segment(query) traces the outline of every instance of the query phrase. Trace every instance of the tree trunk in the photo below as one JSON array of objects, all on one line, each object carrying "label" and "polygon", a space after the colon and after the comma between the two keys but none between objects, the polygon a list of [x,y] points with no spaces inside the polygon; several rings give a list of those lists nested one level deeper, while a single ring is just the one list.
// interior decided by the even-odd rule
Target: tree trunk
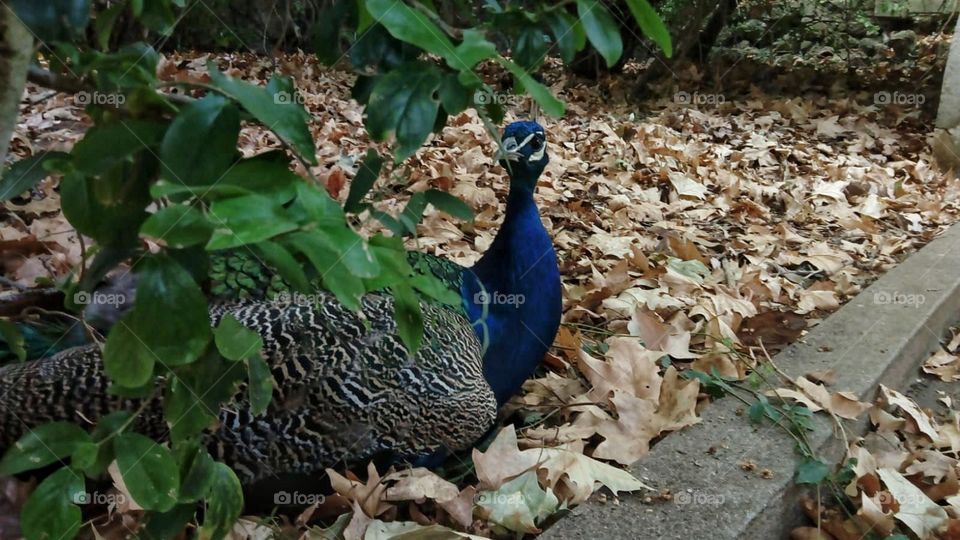
[{"label": "tree trunk", "polygon": [[933,154],[939,166],[946,170],[952,170],[956,173],[960,171],[960,19],[958,19],[952,40],[945,70],[936,121],[935,137],[933,143]]},{"label": "tree trunk", "polygon": [[7,4],[3,4],[0,8],[0,167],[5,162],[11,138],[15,128],[20,103],[26,82],[27,72],[33,51],[33,36]]}]

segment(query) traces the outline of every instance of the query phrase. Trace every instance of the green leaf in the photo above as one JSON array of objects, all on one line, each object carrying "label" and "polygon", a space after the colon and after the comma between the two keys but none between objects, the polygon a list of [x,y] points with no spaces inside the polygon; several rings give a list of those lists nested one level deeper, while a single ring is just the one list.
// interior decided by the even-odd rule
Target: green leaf
[{"label": "green leaf", "polygon": [[314,233],[318,240],[324,243],[331,249],[337,253],[339,261],[352,273],[358,278],[370,278],[375,276],[380,272],[379,264],[370,252],[367,244],[363,237],[349,228],[342,225],[337,227],[325,227],[317,228]]},{"label": "green leaf", "polygon": [[341,207],[329,194],[326,190],[305,182],[299,182],[296,187],[296,199],[287,209],[289,215],[300,223],[305,224],[311,223],[324,226],[344,227],[345,213]]},{"label": "green leaf", "polygon": [[22,362],[26,360],[27,356],[27,352],[25,348],[25,338],[23,334],[19,329],[15,323],[5,319],[0,319],[0,341],[6,343],[8,350]]},{"label": "green leaf", "polygon": [[817,459],[806,457],[802,463],[797,467],[796,482],[799,484],[819,484],[826,478],[830,471],[829,465]]},{"label": "green leaf", "polygon": [[163,512],[171,509],[176,504],[180,479],[176,462],[169,450],[146,437],[136,433],[125,433],[116,437],[113,442],[118,468],[133,499],[144,509]]},{"label": "green leaf", "polygon": [[169,36],[172,32],[176,19],[169,0],[149,0],[144,2],[141,14],[139,18],[143,25],[153,31],[165,36]]},{"label": "green leaf", "polygon": [[128,387],[140,387],[150,380],[154,363],[159,362],[166,367],[191,363],[200,356],[210,339],[210,326],[205,296],[190,274],[173,259],[166,255],[149,255],[142,260],[137,268],[138,279],[137,298],[133,311],[124,316],[108,335],[104,351],[105,370],[115,383]]},{"label": "green leaf", "polygon": [[308,233],[295,233],[286,238],[290,245],[305,255],[315,267],[326,289],[333,293],[341,303],[349,309],[356,311],[360,309],[360,298],[366,291],[362,279],[351,273],[341,261],[339,255],[325,242],[316,235]]},{"label": "green leaf", "polygon": [[416,234],[416,226],[420,221],[428,203],[424,193],[419,192],[411,196],[406,205],[403,211],[397,218],[404,226],[410,234]]},{"label": "green leaf", "polygon": [[654,41],[661,49],[667,58],[672,57],[672,41],[668,30],[660,17],[647,0],[627,0],[627,4],[633,16],[643,33]]},{"label": "green leaf", "polygon": [[259,355],[263,345],[263,341],[260,335],[241,324],[233,315],[228,313],[222,317],[219,324],[214,332],[214,337],[217,348],[224,357],[230,360],[236,361]]},{"label": "green leaf", "polygon": [[30,495],[24,505],[20,515],[20,525],[25,538],[29,540],[50,540],[73,539],[79,531],[82,517],[81,510],[74,502],[83,500],[85,493],[85,486],[83,476],[69,468],[64,467],[44,479]]},{"label": "green leaf", "polygon": [[388,239],[400,242],[399,250],[393,246],[375,245],[373,239],[387,240],[387,237],[379,236],[371,239],[370,246],[371,251],[377,259],[382,270],[376,277],[364,280],[367,291],[382,290],[398,283],[407,281],[412,269],[407,261],[406,252],[402,246],[402,238],[397,235]]},{"label": "green leaf", "polygon": [[397,146],[394,159],[399,162],[414,154],[424,142],[433,129],[439,106],[439,101],[436,95],[442,79],[439,70],[425,63],[418,62],[403,66],[381,77],[374,88],[367,106],[367,117],[366,126],[372,138],[378,141],[385,141],[391,134],[396,136]]},{"label": "green leaf", "polygon": [[170,247],[181,248],[207,242],[212,234],[213,226],[206,218],[201,211],[189,205],[177,204],[160,209],[149,217],[142,225],[140,231],[145,236],[164,240]]},{"label": "green leaf", "polygon": [[106,374],[117,384],[124,387],[134,388],[142,386],[152,379],[156,357],[140,337],[135,334],[132,328],[134,315],[132,311],[122,318],[109,332],[104,348],[104,369]]},{"label": "green leaf", "polygon": [[277,235],[297,229],[299,224],[289,220],[284,210],[269,198],[259,195],[249,195],[216,201],[210,207],[210,213],[216,225],[214,232],[205,249],[209,250],[226,249],[261,242]]},{"label": "green leaf", "polygon": [[453,290],[445,283],[431,274],[420,274],[412,277],[408,280],[409,284],[427,297],[435,300],[441,303],[455,307],[461,307],[463,300],[459,292]]},{"label": "green leaf", "polygon": [[71,150],[72,162],[78,170],[91,175],[101,174],[137,152],[152,148],[159,144],[162,139],[167,126],[158,122],[147,120],[121,120],[112,123],[94,126],[85,133],[83,138]]},{"label": "green leaf", "polygon": [[49,160],[60,159],[69,159],[69,153],[47,151],[15,162],[0,175],[0,201],[9,200],[31,189],[42,180],[50,174],[44,166]]},{"label": "green leaf", "polygon": [[152,255],[141,261],[137,272],[138,280],[136,301],[132,328],[136,330],[161,363],[168,367],[190,363],[199,358],[210,338],[210,324],[205,296],[190,274],[172,258],[162,255]]},{"label": "green leaf", "polygon": [[177,182],[171,182],[162,178],[151,186],[151,194],[154,198],[171,197],[196,197],[208,200],[254,194],[269,197],[276,205],[285,204],[295,197],[297,184],[303,183],[298,175],[289,170],[289,158],[281,151],[270,151],[235,163],[225,172],[216,184],[208,186],[186,186]]},{"label": "green leaf", "polygon": [[479,63],[485,60],[495,57],[497,54],[496,46],[491,42],[487,40],[482,32],[473,28],[468,28],[463,31],[463,40],[456,48],[452,56],[454,61],[447,60],[450,67],[457,71],[470,71]]},{"label": "green leaf", "polygon": [[206,394],[197,394],[198,390],[203,393],[203,388],[196,388],[196,380],[189,380],[184,376],[180,374],[167,383],[165,398],[163,402],[164,415],[170,428],[170,439],[176,444],[195,436],[216,423],[217,417],[204,399]]},{"label": "green leaf", "polygon": [[110,38],[117,18],[122,13],[126,6],[122,3],[118,3],[108,8],[98,12],[94,22],[94,29],[98,44],[100,49],[104,51],[108,50]]},{"label": "green leaf", "polygon": [[462,84],[457,75],[452,73],[445,75],[439,88],[440,101],[446,113],[450,115],[454,115],[460,113],[470,105],[474,90]]},{"label": "green leaf", "polygon": [[623,51],[623,45],[618,26],[609,12],[599,0],[577,0],[578,14],[582,25],[590,42],[597,50],[605,60],[608,67],[612,67],[621,58]]},{"label": "green leaf", "polygon": [[[145,209],[149,202],[147,187],[148,179],[140,175],[146,169],[138,166],[130,167],[119,165],[100,176],[85,176],[76,171],[69,172],[60,182],[61,208],[65,216],[78,231],[95,239],[102,245],[128,246],[135,243],[139,227],[148,216]],[[148,161],[153,161],[152,156],[141,156]]]},{"label": "green leaf", "polygon": [[[84,455],[86,445],[81,445],[73,455],[71,466],[75,468],[81,468],[91,478],[95,478],[105,473],[109,465],[115,459],[112,444],[97,444],[97,453],[94,464],[84,463],[87,459]],[[116,411],[103,416],[98,420],[91,433],[93,440],[97,443],[101,443],[108,438],[128,428],[132,425],[129,421],[132,415],[129,411]]]},{"label": "green leaf", "polygon": [[41,425],[29,430],[11,447],[7,451],[0,462],[0,475],[7,476],[30,470],[41,468],[70,456],[81,444],[93,442],[89,434],[76,425],[68,422],[54,422]]},{"label": "green leaf", "polygon": [[423,335],[423,317],[419,302],[419,298],[410,285],[403,283],[399,283],[389,288],[394,298],[394,319],[397,324],[397,331],[402,341],[411,355],[415,354],[420,347]]},{"label": "green leaf", "polygon": [[288,80],[275,79],[270,82],[276,87],[284,86],[273,93],[267,88],[257,86],[222,74],[211,62],[208,66],[213,85],[238,102],[251,114],[266,127],[273,131],[311,165],[316,165],[315,146],[308,127],[309,116],[301,103],[294,99],[291,92],[292,86]]},{"label": "green leaf", "polygon": [[164,176],[172,182],[190,185],[205,185],[216,184],[235,159],[237,142],[240,129],[240,118],[238,109],[228,100],[221,95],[211,94],[184,107],[174,119],[165,135],[160,148],[160,156]]},{"label": "green leaf", "polygon": [[79,444],[71,455],[71,468],[85,472],[89,476],[94,477],[100,472],[97,468],[100,446],[92,442],[88,442]]},{"label": "green leaf", "polygon": [[272,399],[272,395],[275,384],[270,368],[260,354],[247,357],[246,361],[248,368],[249,378],[248,393],[250,404],[250,410],[253,415],[259,415],[265,413]]},{"label": "green leaf", "polygon": [[425,192],[425,196],[428,203],[452,216],[462,220],[469,221],[473,219],[474,215],[471,207],[458,198],[446,192],[435,189],[430,189]]},{"label": "green leaf", "polygon": [[531,96],[543,109],[548,114],[557,118],[563,116],[565,109],[564,103],[555,97],[547,87],[538,82],[525,71],[516,64],[499,56],[496,61],[504,66],[515,77]]},{"label": "green leaf", "polygon": [[751,405],[749,411],[749,419],[754,423],[759,423],[764,417],[768,417],[776,410],[770,405],[766,396],[758,395],[758,400]]},{"label": "green leaf", "polygon": [[214,468],[215,462],[207,450],[200,444],[187,444],[182,446],[183,450],[175,449],[174,451],[180,464],[180,475],[182,479],[179,491],[179,501],[183,503],[198,501],[206,496],[214,479]]},{"label": "green leaf", "polygon": [[551,10],[546,14],[545,21],[550,28],[559,54],[561,58],[565,63],[572,63],[576,53],[584,47],[586,37],[583,31],[582,26],[578,25],[577,20],[567,13],[559,10]]},{"label": "green leaf", "polygon": [[365,6],[371,16],[388,30],[391,35],[400,40],[414,45],[426,51],[445,58],[452,67],[458,62],[463,62],[457,58],[453,44],[442,30],[424,14],[410,7],[403,0],[366,0]]},{"label": "green leaf", "polygon": [[143,540],[171,540],[180,538],[196,511],[196,503],[186,503],[175,506],[167,512],[157,513],[151,513],[147,518],[147,524],[137,537]]},{"label": "green leaf", "polygon": [[383,158],[378,154],[376,150],[371,148],[367,153],[350,185],[348,196],[343,208],[349,212],[358,212],[362,209],[360,202],[373,186],[379,175],[383,162]]},{"label": "green leaf", "polygon": [[222,538],[231,531],[243,508],[243,495],[241,485],[236,475],[227,465],[217,462],[213,472],[213,481],[206,500],[207,504],[203,525],[199,535],[202,540]]},{"label": "green leaf", "polygon": [[170,428],[170,438],[175,444],[194,437],[205,429],[215,425],[221,404],[235,395],[239,383],[245,376],[245,364],[223,359],[217,351],[210,349],[199,361],[189,365],[175,368],[175,376],[168,386],[163,404],[165,417]]},{"label": "green leaf", "polygon": [[267,241],[256,244],[254,247],[255,251],[271,266],[279,273],[282,278],[286,281],[296,290],[305,293],[309,292],[310,285],[301,265],[286,248],[272,241]]},{"label": "green leaf", "polygon": [[542,29],[538,27],[529,26],[522,29],[516,37],[516,40],[511,50],[511,59],[527,71],[533,72],[537,70],[542,64],[547,54],[548,44]]}]

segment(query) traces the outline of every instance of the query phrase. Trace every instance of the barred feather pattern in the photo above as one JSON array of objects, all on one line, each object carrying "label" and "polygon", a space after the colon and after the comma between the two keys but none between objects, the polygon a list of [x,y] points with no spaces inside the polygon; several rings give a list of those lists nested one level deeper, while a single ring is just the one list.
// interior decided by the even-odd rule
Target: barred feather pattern
[{"label": "barred feather pattern", "polygon": [[[231,401],[221,407],[218,426],[205,434],[212,454],[234,467],[244,484],[281,474],[307,474],[329,467],[358,462],[383,451],[408,458],[467,448],[484,434],[495,421],[497,409],[493,393],[483,377],[481,346],[470,324],[456,309],[423,302],[424,328],[423,347],[413,356],[409,355],[396,333],[391,295],[375,293],[364,296],[360,313],[348,311],[329,293],[317,293],[315,305],[244,300],[210,307],[213,325],[228,313],[263,337],[265,356],[276,382],[271,403],[263,416],[251,415],[242,386]],[[29,428],[52,420],[94,420],[116,409],[136,410],[138,401],[109,395],[99,350],[95,345],[70,349],[47,359],[0,367],[0,445],[9,446]],[[157,438],[166,434],[160,399],[147,406],[137,429]]]}]

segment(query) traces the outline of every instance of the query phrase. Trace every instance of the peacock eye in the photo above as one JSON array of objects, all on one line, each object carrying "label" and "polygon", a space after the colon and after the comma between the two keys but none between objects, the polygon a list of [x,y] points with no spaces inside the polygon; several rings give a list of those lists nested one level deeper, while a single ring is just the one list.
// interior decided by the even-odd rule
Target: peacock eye
[{"label": "peacock eye", "polygon": [[545,142],[543,134],[538,133],[532,139],[529,144],[533,151],[539,151],[543,146],[544,142]]}]

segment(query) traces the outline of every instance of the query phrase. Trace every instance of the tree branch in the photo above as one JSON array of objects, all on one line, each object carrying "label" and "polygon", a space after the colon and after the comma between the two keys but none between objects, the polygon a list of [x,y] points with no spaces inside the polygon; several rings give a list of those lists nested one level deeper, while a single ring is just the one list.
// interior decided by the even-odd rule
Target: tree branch
[{"label": "tree branch", "polygon": [[[65,93],[72,94],[83,92],[96,92],[94,87],[77,78],[55,73],[36,65],[30,65],[26,75],[28,81],[42,87]],[[160,92],[160,94],[173,103],[179,105],[186,105],[191,103],[195,100],[189,96],[178,94],[168,94]]]}]

